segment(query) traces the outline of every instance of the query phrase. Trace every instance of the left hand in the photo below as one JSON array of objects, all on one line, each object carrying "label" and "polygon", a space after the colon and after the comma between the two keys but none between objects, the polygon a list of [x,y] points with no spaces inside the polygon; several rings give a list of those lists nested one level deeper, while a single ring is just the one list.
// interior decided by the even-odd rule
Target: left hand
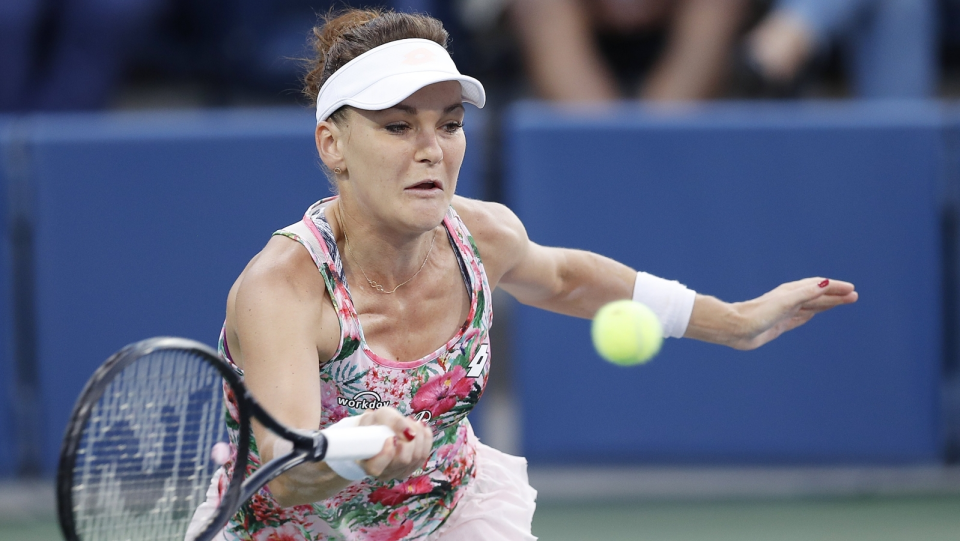
[{"label": "left hand", "polygon": [[729,345],[737,349],[748,350],[757,348],[776,338],[785,332],[801,326],[812,318],[816,314],[843,304],[849,304],[857,301],[858,295],[852,283],[822,278],[810,278],[784,284],[753,300],[733,304],[732,308],[739,315],[740,329],[730,337]]}]

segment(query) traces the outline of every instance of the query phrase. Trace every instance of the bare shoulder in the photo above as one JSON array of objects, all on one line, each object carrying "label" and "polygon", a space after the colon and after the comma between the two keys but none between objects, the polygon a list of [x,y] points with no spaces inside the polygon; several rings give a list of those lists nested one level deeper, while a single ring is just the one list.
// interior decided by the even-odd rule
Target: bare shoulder
[{"label": "bare shoulder", "polygon": [[226,324],[232,352],[240,352],[243,345],[264,336],[300,336],[297,339],[315,341],[319,351],[326,350],[333,339],[331,353],[336,349],[337,329],[330,329],[331,323],[336,327],[336,319],[323,279],[308,252],[297,242],[282,236],[274,236],[259,254],[251,260],[233,285],[228,296]]},{"label": "bare shoulder", "polygon": [[505,205],[455,196],[452,202],[454,208],[460,216],[475,241],[492,287],[496,287],[501,277],[513,267],[522,257],[529,241],[525,228],[516,214]]},{"label": "bare shoulder", "polygon": [[241,302],[262,302],[264,293],[278,296],[282,299],[290,297],[309,298],[312,294],[325,293],[325,287],[308,252],[297,242],[282,236],[274,236],[260,253],[251,260],[233,286]]}]

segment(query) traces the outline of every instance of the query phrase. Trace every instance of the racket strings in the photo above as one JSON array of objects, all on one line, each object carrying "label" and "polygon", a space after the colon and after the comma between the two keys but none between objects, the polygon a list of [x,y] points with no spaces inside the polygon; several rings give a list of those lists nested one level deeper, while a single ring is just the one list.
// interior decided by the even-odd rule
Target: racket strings
[{"label": "racket strings", "polygon": [[204,500],[211,479],[218,466],[211,460],[210,451],[216,442],[227,441],[222,394],[222,380],[218,371],[200,356],[189,352],[167,350],[147,355],[136,360],[113,379],[93,408],[77,450],[74,469],[73,506],[77,532],[83,540],[170,539],[182,540],[193,513]]}]

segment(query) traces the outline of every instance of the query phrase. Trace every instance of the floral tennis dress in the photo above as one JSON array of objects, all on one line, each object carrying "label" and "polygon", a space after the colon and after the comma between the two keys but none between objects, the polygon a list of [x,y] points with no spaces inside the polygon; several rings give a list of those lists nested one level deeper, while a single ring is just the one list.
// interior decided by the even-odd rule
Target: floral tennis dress
[{"label": "floral tennis dress", "polygon": [[[247,540],[381,540],[422,539],[437,529],[448,517],[474,477],[476,449],[467,415],[483,393],[488,376],[489,332],[492,322],[491,293],[476,245],[457,213],[451,207],[442,221],[454,249],[470,299],[469,316],[454,337],[436,351],[414,362],[395,362],[379,356],[367,347],[345,277],[338,249],[324,211],[335,196],[311,205],[302,222],[276,232],[301,243],[309,252],[323,278],[337,313],[341,330],[340,346],[331,360],[321,365],[322,411],[321,429],[344,418],[361,414],[367,409],[391,405],[403,414],[428,423],[434,432],[433,451],[425,467],[406,479],[386,482],[368,478],[356,481],[331,498],[308,505],[281,508],[266,488],[260,490],[232,519],[224,532],[226,537]],[[234,397],[228,394],[228,426],[232,442],[236,444],[238,424]],[[258,469],[260,460],[253,440],[248,474]],[[219,347],[222,356],[232,362],[222,334]],[[227,476],[222,476],[221,490],[225,490]],[[231,473],[231,462],[224,466]]]}]

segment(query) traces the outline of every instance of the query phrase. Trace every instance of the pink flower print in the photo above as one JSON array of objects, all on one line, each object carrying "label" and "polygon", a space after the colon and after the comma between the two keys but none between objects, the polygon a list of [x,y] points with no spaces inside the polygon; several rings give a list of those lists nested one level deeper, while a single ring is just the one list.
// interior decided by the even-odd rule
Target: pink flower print
[{"label": "pink flower print", "polygon": [[278,524],[289,518],[282,508],[270,499],[259,494],[255,494],[250,500],[249,507],[257,523],[270,524]]},{"label": "pink flower print", "polygon": [[426,410],[430,411],[432,419],[452,409],[460,399],[466,398],[472,389],[473,380],[465,378],[466,372],[462,366],[458,365],[450,371],[439,375],[424,383],[418,390],[411,403],[412,410],[416,412]]},{"label": "pink flower print", "polygon": [[336,294],[338,301],[338,308],[337,313],[340,321],[350,321],[352,318],[352,311],[348,303],[345,295]]},{"label": "pink flower print", "polygon": [[303,539],[298,528],[293,524],[289,523],[280,527],[274,528],[265,528],[257,532],[256,539],[259,541],[302,541]]},{"label": "pink flower print", "polygon": [[322,381],[321,386],[321,406],[326,413],[327,417],[331,422],[335,422],[349,415],[348,409],[337,402],[337,398],[339,395],[336,385]]},{"label": "pink flower print", "polygon": [[239,414],[236,397],[232,387],[224,381],[222,388],[223,388],[226,402],[226,408],[231,419],[239,423]]},{"label": "pink flower print", "polygon": [[406,516],[409,511],[409,506],[405,506],[398,508],[391,513],[388,518],[388,523],[392,525],[396,525],[400,524],[404,521]]},{"label": "pink flower print", "polygon": [[428,476],[420,476],[403,482],[393,488],[381,487],[373,491],[369,497],[369,501],[376,503],[381,503],[386,506],[395,506],[401,504],[412,496],[426,494],[432,491],[433,486]]},{"label": "pink flower print", "polygon": [[446,444],[437,449],[436,453],[437,461],[440,462],[447,462],[456,458],[458,450],[460,446],[455,444]]},{"label": "pink flower print", "polygon": [[364,539],[368,541],[400,541],[412,531],[413,527],[413,521],[407,520],[397,526],[388,526],[372,529],[360,528],[364,535]]}]

